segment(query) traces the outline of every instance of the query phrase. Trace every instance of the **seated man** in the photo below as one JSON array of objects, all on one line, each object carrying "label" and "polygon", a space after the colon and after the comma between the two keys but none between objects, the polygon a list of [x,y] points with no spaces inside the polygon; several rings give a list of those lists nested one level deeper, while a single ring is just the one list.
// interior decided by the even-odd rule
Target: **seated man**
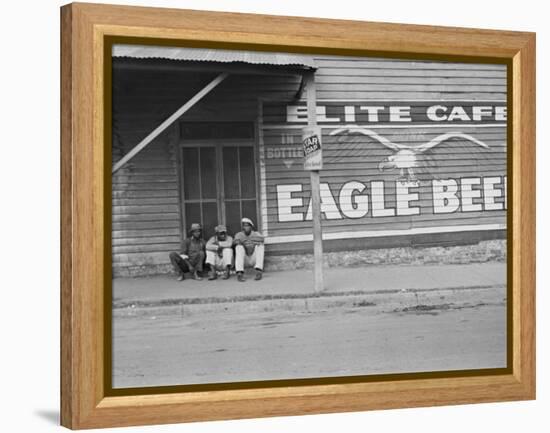
[{"label": "seated man", "polygon": [[202,280],[202,277],[198,274],[203,272],[203,265],[205,257],[205,243],[202,237],[202,230],[201,225],[197,223],[191,224],[190,237],[186,238],[182,243],[181,248],[179,253],[175,252],[170,253],[169,257],[175,271],[178,275],[177,281],[181,281],[185,279],[184,272],[190,272],[193,279]]},{"label": "seated man", "polygon": [[230,270],[233,259],[233,248],[232,250],[233,238],[227,234],[227,230],[226,227],[222,225],[215,226],[215,235],[210,238],[206,244],[206,263],[210,265],[211,270],[208,279],[213,280],[217,279],[217,270],[223,270],[224,272],[223,279],[228,279],[230,276]]},{"label": "seated man", "polygon": [[264,252],[264,236],[257,231],[253,231],[254,225],[252,221],[248,218],[243,218],[241,221],[242,231],[236,234],[233,243],[235,246],[235,265],[239,281],[245,281],[244,272],[244,265],[254,267],[256,270],[255,280],[261,280],[263,274]]}]

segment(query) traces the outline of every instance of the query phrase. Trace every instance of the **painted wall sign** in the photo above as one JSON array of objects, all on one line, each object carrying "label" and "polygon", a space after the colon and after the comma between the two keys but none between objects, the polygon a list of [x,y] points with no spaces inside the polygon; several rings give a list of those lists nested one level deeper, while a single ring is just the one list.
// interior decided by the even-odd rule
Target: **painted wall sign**
[{"label": "painted wall sign", "polygon": [[[454,229],[461,225],[474,229],[504,227],[507,207],[506,174],[506,103],[502,101],[463,100],[449,101],[420,100],[386,101],[319,100],[317,110],[322,143],[321,212],[324,233],[382,232],[398,232]],[[266,102],[263,107],[262,132],[265,196],[265,204],[262,217],[267,224],[269,235],[284,242],[303,239],[311,233],[311,196],[307,173],[300,168],[302,133],[307,120],[306,104]],[[306,151],[315,153],[316,143],[309,139],[306,143]]]},{"label": "painted wall sign", "polygon": [[308,127],[303,129],[302,136],[302,140],[304,156],[304,170],[321,170],[323,167],[321,138],[321,129],[318,127]]},{"label": "painted wall sign", "polygon": [[[419,123],[441,123],[470,124],[490,122],[507,122],[507,111],[506,102],[500,101],[405,101],[320,101],[317,106],[317,122],[324,125],[345,123],[360,124],[396,124]],[[302,124],[307,122],[307,108],[304,102],[297,104],[266,104],[264,111],[265,123],[277,123]]]}]

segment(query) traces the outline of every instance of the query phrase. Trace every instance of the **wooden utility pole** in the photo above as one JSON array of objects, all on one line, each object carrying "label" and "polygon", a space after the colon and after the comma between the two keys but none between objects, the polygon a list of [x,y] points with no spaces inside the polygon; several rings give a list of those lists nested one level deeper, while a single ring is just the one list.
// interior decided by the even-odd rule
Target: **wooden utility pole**
[{"label": "wooden utility pole", "polygon": [[[322,238],[321,215],[320,180],[320,174],[319,170],[310,170],[311,193],[312,207],[313,237],[314,263],[314,288],[317,293],[324,289],[323,272],[323,251]],[[307,103],[307,109],[308,127],[313,129],[317,127],[317,115],[316,90],[314,76],[314,71],[310,71],[305,74],[305,79]]]}]

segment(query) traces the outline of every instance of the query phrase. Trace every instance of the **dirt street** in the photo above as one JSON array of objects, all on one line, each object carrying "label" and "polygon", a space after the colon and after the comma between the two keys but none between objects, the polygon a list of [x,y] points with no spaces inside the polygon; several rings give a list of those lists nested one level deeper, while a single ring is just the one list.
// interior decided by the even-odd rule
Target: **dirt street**
[{"label": "dirt street", "polygon": [[367,303],[350,307],[311,311],[281,311],[238,313],[210,312],[183,317],[177,314],[157,315],[154,310],[136,315],[115,316],[113,323],[113,384],[114,388],[317,377],[504,367],[506,360],[506,304],[501,295],[495,302],[419,305],[406,308],[388,308]]}]

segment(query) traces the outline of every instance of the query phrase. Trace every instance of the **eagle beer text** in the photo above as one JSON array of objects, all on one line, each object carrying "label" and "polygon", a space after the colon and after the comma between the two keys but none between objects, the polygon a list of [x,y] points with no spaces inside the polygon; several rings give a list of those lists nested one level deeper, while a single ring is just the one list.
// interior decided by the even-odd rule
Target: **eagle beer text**
[{"label": "eagle beer text", "polygon": [[[419,215],[423,213],[444,214],[459,212],[480,212],[505,210],[507,207],[506,176],[487,176],[485,177],[469,177],[441,179],[435,179],[430,182],[428,188],[423,187],[417,182],[408,182],[396,181],[390,189],[387,181],[377,181],[363,182],[355,180],[346,182],[339,188],[333,188],[327,183],[321,183],[321,212],[327,220],[352,218],[375,217],[395,217],[409,215]],[[281,184],[276,186],[277,214],[279,222],[291,222],[311,220],[311,198],[305,193],[302,183],[295,184]],[[387,197],[389,189],[395,196]],[[387,207],[388,201],[395,204]],[[423,206],[419,203],[430,203]]]}]

